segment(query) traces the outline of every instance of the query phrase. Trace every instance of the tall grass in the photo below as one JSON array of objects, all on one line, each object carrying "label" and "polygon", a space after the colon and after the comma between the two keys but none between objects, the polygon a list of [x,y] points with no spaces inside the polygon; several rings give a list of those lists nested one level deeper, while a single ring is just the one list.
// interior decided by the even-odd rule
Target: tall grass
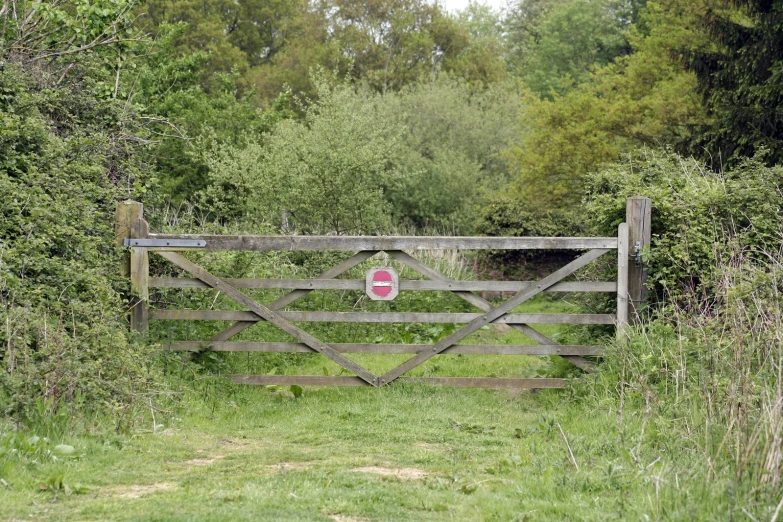
[{"label": "tall grass", "polygon": [[[622,427],[625,411],[643,410],[645,423],[650,414],[665,417],[675,429],[668,437],[680,437],[682,443],[700,453],[703,470],[691,470],[705,482],[723,483],[725,490],[738,497],[738,505],[757,503],[760,512],[769,518],[777,503],[783,470],[783,295],[783,253],[728,246],[724,242],[716,251],[717,263],[710,277],[709,291],[686,296],[664,306],[651,323],[634,328],[626,342],[618,343],[608,355],[603,374],[599,379],[617,400],[617,423]],[[645,434],[642,423],[642,437],[649,443],[662,434]]]}]

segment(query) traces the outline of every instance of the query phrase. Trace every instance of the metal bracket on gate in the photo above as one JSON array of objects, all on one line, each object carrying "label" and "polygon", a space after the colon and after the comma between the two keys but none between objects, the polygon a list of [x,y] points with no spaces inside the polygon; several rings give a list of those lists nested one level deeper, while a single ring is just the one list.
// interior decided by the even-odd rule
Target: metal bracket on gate
[{"label": "metal bracket on gate", "polygon": [[634,246],[632,255],[630,256],[635,262],[635,266],[640,267],[642,263],[642,254],[641,250],[642,250],[640,241],[636,241]]},{"label": "metal bracket on gate", "polygon": [[206,240],[184,239],[139,239],[125,238],[123,244],[126,247],[155,247],[164,248],[168,247],[179,248],[202,248],[206,247]]}]

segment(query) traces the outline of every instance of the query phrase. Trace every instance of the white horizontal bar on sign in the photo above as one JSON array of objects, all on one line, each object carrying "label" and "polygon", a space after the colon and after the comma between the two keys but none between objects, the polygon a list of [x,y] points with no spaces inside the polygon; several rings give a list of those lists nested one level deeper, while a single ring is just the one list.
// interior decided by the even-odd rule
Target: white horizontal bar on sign
[{"label": "white horizontal bar on sign", "polygon": [[[323,290],[365,290],[366,281],[345,279],[247,279],[225,278],[224,281],[237,288],[262,289]],[[477,291],[500,292],[517,292],[525,289],[534,284],[534,281],[448,281],[426,280],[400,280],[400,290],[409,291]],[[604,292],[613,293],[617,291],[617,282],[577,282],[560,282],[547,289],[548,292]],[[151,277],[150,288],[212,288],[196,278],[161,278]]]},{"label": "white horizontal bar on sign", "polygon": [[158,234],[148,234],[150,239],[173,240],[171,239],[206,240],[206,250],[264,251],[305,250],[330,251],[343,250],[355,251],[432,250],[488,250],[571,249],[576,250],[599,249],[617,249],[617,237],[484,237],[436,236],[264,236],[250,235],[242,236],[220,235]]},{"label": "white horizontal bar on sign", "polygon": [[[285,320],[296,322],[345,322],[368,323],[467,323],[485,314],[465,313],[388,312],[381,313],[365,312],[326,312],[289,311],[276,313]],[[495,323],[518,324],[615,324],[616,314],[508,314],[499,318]],[[261,319],[252,312],[213,310],[149,310],[149,318],[160,320],[212,320],[235,321],[257,321]]]}]

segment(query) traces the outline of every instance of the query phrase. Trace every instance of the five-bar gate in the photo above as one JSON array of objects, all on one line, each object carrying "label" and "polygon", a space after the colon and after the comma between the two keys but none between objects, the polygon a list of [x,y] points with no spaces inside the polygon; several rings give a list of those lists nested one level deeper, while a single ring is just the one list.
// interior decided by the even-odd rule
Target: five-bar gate
[{"label": "five-bar gate", "polygon": [[[127,202],[119,206],[117,236],[130,250],[129,273],[133,290],[139,298],[131,312],[132,328],[146,333],[149,320],[220,320],[234,323],[205,341],[172,342],[168,347],[173,350],[196,351],[310,352],[320,353],[354,375],[341,376],[231,375],[232,380],[245,384],[383,386],[399,379],[467,387],[553,388],[565,386],[565,380],[546,378],[513,378],[403,377],[407,372],[440,354],[559,355],[589,373],[593,365],[583,357],[600,355],[601,347],[562,345],[530,326],[534,324],[616,324],[620,335],[629,318],[629,225],[619,224],[617,237],[545,237],[253,236],[150,234],[139,203]],[[314,290],[365,290],[369,281],[337,278],[382,251],[428,279],[395,281],[399,291],[450,291],[477,308],[476,313],[290,311],[285,308]],[[538,281],[466,281],[450,279],[418,260],[414,253],[430,249],[478,250],[547,249],[584,251],[577,258]],[[188,249],[223,251],[349,251],[352,256],[313,279],[234,279],[211,273],[187,258]],[[325,343],[295,324],[309,322],[461,323],[456,331],[432,344]],[[616,294],[616,314],[548,314],[512,313],[513,309],[543,292],[608,292]],[[149,288],[213,288],[241,305],[245,310],[179,310],[149,309]],[[460,344],[462,340],[487,324],[506,324],[530,338],[536,345],[488,345]],[[405,362],[379,376],[346,357],[344,353],[381,353],[412,354]],[[569,276],[602,256],[617,255],[617,276],[615,281],[565,281]],[[234,335],[263,320],[290,334],[298,342],[232,342]],[[149,278],[149,255],[159,255],[192,277]],[[240,289],[290,289],[290,293],[264,305],[244,293]],[[495,306],[474,292],[514,292],[509,299]],[[641,213],[641,223],[647,222],[647,237],[643,232],[633,248],[637,253],[649,240],[649,203]],[[632,205],[629,199],[629,218]]]}]

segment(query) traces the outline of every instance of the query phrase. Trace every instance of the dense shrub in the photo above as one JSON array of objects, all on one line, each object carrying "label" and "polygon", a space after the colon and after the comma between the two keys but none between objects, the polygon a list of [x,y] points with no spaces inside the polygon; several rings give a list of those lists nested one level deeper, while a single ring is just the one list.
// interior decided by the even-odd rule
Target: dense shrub
[{"label": "dense shrub", "polygon": [[400,151],[393,159],[400,175],[385,182],[384,196],[391,206],[394,222],[420,229],[431,228],[455,234],[471,234],[480,208],[488,192],[493,192],[504,186],[511,178],[501,152],[514,139],[516,121],[520,106],[519,95],[510,84],[499,85],[480,91],[444,74],[432,81],[409,86],[397,93],[386,93],[379,101],[382,117],[401,126],[403,130]]},{"label": "dense shrub", "polygon": [[128,133],[135,129],[121,103],[95,95],[93,82],[84,76],[58,86],[53,71],[41,70],[32,75],[9,63],[0,73],[0,287],[0,411],[23,419],[36,399],[45,399],[53,411],[61,400],[70,401],[78,397],[84,409],[127,408],[148,378],[142,347],[129,342],[123,313],[127,308],[119,275],[120,250],[114,246],[113,219],[116,201],[131,194],[142,183],[141,166],[131,158],[136,142]]},{"label": "dense shrub", "polygon": [[389,229],[390,213],[383,199],[383,184],[395,175],[392,160],[399,148],[399,128],[378,117],[377,101],[369,94],[357,96],[349,85],[330,86],[320,75],[317,79],[319,100],[306,107],[304,121],[283,120],[273,128],[266,144],[257,142],[242,146],[225,145],[217,148],[206,160],[210,170],[210,185],[200,193],[202,204],[223,216],[246,222],[268,222],[278,224],[283,230],[301,233],[325,233],[334,232],[342,234],[375,233]]},{"label": "dense shrub", "polygon": [[[557,209],[546,211],[531,208],[519,199],[502,196],[493,199],[482,208],[476,228],[480,234],[491,236],[588,236],[588,227],[579,217],[579,209]],[[575,258],[575,252],[571,250],[534,250],[530,251],[495,251],[482,254],[478,259],[478,264],[485,275],[510,279],[523,279],[544,275]]]},{"label": "dense shrub", "polygon": [[730,171],[716,173],[707,169],[701,162],[666,151],[643,149],[628,158],[589,176],[585,215],[598,234],[616,235],[617,225],[625,219],[626,198],[633,196],[646,196],[652,199],[652,245],[644,255],[648,265],[651,300],[659,302],[670,296],[678,298],[692,292],[707,295],[714,293],[713,270],[729,239],[750,253],[766,250],[777,251],[782,241],[779,226],[783,204],[783,167],[766,167],[762,156],[746,159]]}]

